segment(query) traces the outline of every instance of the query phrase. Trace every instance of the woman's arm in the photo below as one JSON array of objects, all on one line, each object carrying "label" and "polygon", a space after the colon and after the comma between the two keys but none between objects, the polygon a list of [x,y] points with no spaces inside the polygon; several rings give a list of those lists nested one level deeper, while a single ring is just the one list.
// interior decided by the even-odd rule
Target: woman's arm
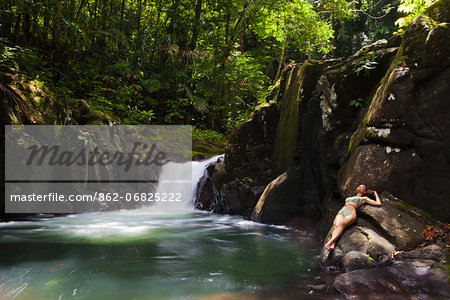
[{"label": "woman's arm", "polygon": [[381,201],[376,191],[373,192],[376,199],[376,201],[369,199],[371,198],[365,197],[363,199],[363,203],[365,203],[375,206],[381,206]]}]

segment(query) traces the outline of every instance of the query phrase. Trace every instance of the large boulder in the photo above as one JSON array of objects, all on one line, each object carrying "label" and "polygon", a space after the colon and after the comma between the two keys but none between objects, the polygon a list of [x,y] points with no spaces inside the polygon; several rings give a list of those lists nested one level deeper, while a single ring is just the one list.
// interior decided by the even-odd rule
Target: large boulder
[{"label": "large boulder", "polygon": [[[429,215],[419,209],[406,204],[393,196],[388,194],[382,194],[382,207],[364,205],[359,208],[356,224],[345,229],[343,234],[337,241],[335,249],[330,253],[324,248],[322,249],[321,262],[329,266],[335,266],[339,268],[349,269],[347,254],[353,251],[357,251],[369,257],[372,263],[368,264],[351,265],[350,269],[384,265],[388,264],[388,257],[392,257],[394,251],[409,250],[417,247],[426,241],[424,233],[425,225],[424,221],[433,221]],[[334,228],[331,228],[325,240],[326,242],[330,239]],[[359,254],[359,258],[363,257]]]},{"label": "large boulder", "polygon": [[433,260],[438,262],[442,260],[443,257],[445,257],[445,252],[443,248],[435,244],[432,244],[425,247],[414,249],[410,251],[400,251],[395,253],[395,258],[398,259],[412,259],[429,260]]},{"label": "large boulder", "polygon": [[[274,148],[275,132],[279,116],[277,105],[264,105],[257,108],[251,118],[237,126],[231,133],[228,144],[225,149],[225,160],[221,160],[209,166],[204,176],[200,179],[200,183],[197,188],[197,195],[194,201],[197,208],[223,214],[237,214],[249,218],[256,202],[262,193],[265,187],[273,178],[271,174],[271,154]],[[212,190],[214,196],[210,195]]]},{"label": "large boulder", "polygon": [[422,211],[415,209],[396,198],[391,195],[383,194],[383,207],[378,207],[367,205],[365,205],[359,209],[359,216],[367,220],[376,228],[389,240],[395,245],[397,250],[405,250],[415,248],[425,241],[424,229],[426,225],[423,221],[429,219],[428,215]]},{"label": "large boulder", "polygon": [[346,272],[349,272],[356,269],[360,269],[371,266],[373,267],[377,265],[376,264],[375,262],[369,255],[359,251],[349,251],[343,258],[343,267],[345,268]]},{"label": "large boulder", "polygon": [[221,213],[232,214],[232,215],[237,214],[247,217],[249,217],[257,200],[261,194],[261,188],[255,185],[254,181],[250,177],[246,177],[241,179],[238,178],[230,182],[225,184],[222,189],[222,197],[219,205],[221,206]]},{"label": "large boulder", "polygon": [[[374,230],[363,226],[353,226],[345,231],[336,245],[335,249],[330,253],[324,248],[323,248],[321,256],[322,261],[326,264],[347,270],[351,270],[368,267],[383,266],[389,263],[387,258],[389,254],[395,250],[395,247],[386,239]],[[331,237],[331,230],[327,239]]]},{"label": "large boulder", "polygon": [[346,197],[354,194],[355,189],[358,185],[363,183],[368,187],[380,191],[389,191],[396,195],[405,195],[412,196],[412,190],[411,186],[414,181],[413,175],[419,172],[420,158],[410,149],[402,150],[399,148],[373,144],[358,146],[343,167],[340,168],[337,178],[337,183],[342,194]]},{"label": "large boulder", "polygon": [[293,200],[294,194],[293,187],[288,179],[287,173],[283,173],[270,183],[267,186],[253,209],[251,216],[251,220],[264,223],[282,224],[296,215],[299,209],[297,203]]},{"label": "large boulder", "polygon": [[225,214],[240,215],[249,218],[255,204],[258,199],[264,190],[264,186],[260,186],[252,179],[248,177],[240,178],[233,178],[232,172],[228,171],[222,158],[217,161],[206,168],[205,173],[200,179],[197,185],[196,196],[194,200],[194,204],[197,209],[211,211],[215,213]]},{"label": "large boulder", "polygon": [[268,184],[272,179],[270,172],[270,158],[274,148],[275,133],[276,127],[279,117],[279,112],[276,105],[265,105],[257,108],[250,119],[240,124],[231,132],[228,144],[225,149],[225,165],[227,170],[232,173],[234,178],[240,178],[249,177]]}]

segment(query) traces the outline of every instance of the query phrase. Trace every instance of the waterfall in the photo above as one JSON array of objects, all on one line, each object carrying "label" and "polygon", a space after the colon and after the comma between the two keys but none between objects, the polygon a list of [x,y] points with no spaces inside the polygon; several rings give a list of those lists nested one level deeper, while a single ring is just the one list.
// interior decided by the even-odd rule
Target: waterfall
[{"label": "waterfall", "polygon": [[163,166],[162,171],[159,176],[159,181],[156,193],[162,194],[179,193],[182,195],[180,202],[157,201],[142,210],[158,213],[176,213],[189,212],[193,210],[193,200],[195,196],[197,184],[199,180],[203,175],[205,168],[210,164],[216,161],[219,157],[223,157],[223,155],[218,155],[200,162],[194,161],[183,163],[176,163],[170,162]]}]

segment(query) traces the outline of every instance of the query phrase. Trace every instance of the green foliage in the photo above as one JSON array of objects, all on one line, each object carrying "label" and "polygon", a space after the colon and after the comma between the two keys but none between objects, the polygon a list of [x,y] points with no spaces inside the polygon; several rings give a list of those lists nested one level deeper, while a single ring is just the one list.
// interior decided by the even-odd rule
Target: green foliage
[{"label": "green foliage", "polygon": [[359,76],[359,74],[363,69],[367,77],[370,73],[370,69],[371,70],[375,69],[378,63],[378,62],[367,60],[369,59],[364,59],[366,60],[362,60],[358,63],[356,68],[354,72]]},{"label": "green foliage", "polygon": [[53,75],[51,71],[36,53],[34,50],[16,45],[12,45],[6,38],[0,38],[0,71],[7,73],[20,73],[24,76],[29,77],[26,79],[32,80],[36,79],[41,80],[50,81]]},{"label": "green foliage", "polygon": [[355,108],[362,107],[363,101],[364,103],[364,99],[363,98],[359,98],[357,99],[351,100],[349,103],[349,105],[355,107]]},{"label": "green foliage", "polygon": [[333,48],[329,42],[333,36],[333,31],[330,24],[320,19],[314,10],[314,6],[309,2],[296,0],[297,1],[275,1],[272,6],[266,7],[258,20],[254,26],[253,30],[257,33],[259,38],[264,39],[272,38],[281,44],[287,38],[291,46],[296,47],[305,53],[317,50],[322,53],[327,53]]},{"label": "green foliage", "polygon": [[362,49],[357,53],[361,56],[361,58],[356,64],[354,73],[355,72],[358,77],[360,73],[360,72],[364,70],[365,75],[368,76],[370,75],[370,71],[376,68],[378,64],[378,62],[374,61],[377,54],[377,52],[375,51],[370,51],[367,47]]},{"label": "green foliage", "polygon": [[400,27],[406,27],[412,19],[421,14],[425,12],[426,9],[438,0],[400,0],[400,4],[398,7],[398,11],[406,15],[406,16],[399,18],[394,24]]},{"label": "green foliage", "polygon": [[225,139],[223,135],[215,131],[207,129],[202,129],[194,126],[192,130],[192,139],[195,140],[200,140],[212,142],[217,141],[221,141]]},{"label": "green foliage", "polygon": [[366,1],[350,1],[335,0],[331,1],[324,1],[323,7],[332,4],[336,7],[346,8],[343,12],[341,19],[336,18],[336,13],[332,14],[332,7],[328,10],[323,9],[325,15],[331,19],[331,23],[335,32],[335,39],[334,44],[336,48],[332,55],[339,57],[352,55],[362,47],[368,45],[380,39],[388,39],[396,29],[394,23],[398,16],[396,9],[396,3],[388,0]]},{"label": "green foliage", "polygon": [[[351,25],[345,31],[336,26],[344,19],[348,22],[374,10],[378,15],[379,7],[369,0],[359,1],[331,0],[326,1],[292,0],[213,1],[207,0],[145,1],[51,0],[14,0],[5,2],[0,11],[0,71],[28,76],[30,80],[37,80],[60,102],[74,102],[78,99],[85,99],[92,109],[116,116],[125,124],[188,124],[225,133],[249,117],[256,106],[265,102],[273,83],[279,79],[280,70],[289,62],[332,55],[334,47],[348,48],[343,36],[353,36],[355,29]],[[391,31],[386,26],[365,26],[375,33],[371,39]],[[358,66],[367,71],[374,66],[370,60]],[[342,46],[332,39],[343,39]]]},{"label": "green foliage", "polygon": [[143,110],[138,110],[129,117],[131,118],[125,119],[124,124],[149,124],[151,123],[151,119],[156,116],[152,110],[147,111]]},{"label": "green foliage", "polygon": [[19,69],[19,67],[15,59],[17,48],[6,46],[8,45],[3,45],[0,49],[0,67],[3,71],[10,72]]},{"label": "green foliage", "polygon": [[192,132],[192,139],[193,143],[192,148],[194,156],[211,156],[223,153],[224,152],[224,148],[227,142],[226,138],[221,134],[215,131],[207,129],[203,129],[194,126]]}]

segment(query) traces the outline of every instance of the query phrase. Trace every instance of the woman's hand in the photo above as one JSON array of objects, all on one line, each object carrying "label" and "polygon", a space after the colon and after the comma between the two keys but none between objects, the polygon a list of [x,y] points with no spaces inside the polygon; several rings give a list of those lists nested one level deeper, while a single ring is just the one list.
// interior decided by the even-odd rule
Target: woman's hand
[{"label": "woman's hand", "polygon": [[366,194],[370,195],[374,195],[376,192],[377,191],[371,190],[370,189],[366,191]]},{"label": "woman's hand", "polygon": [[375,206],[381,206],[381,201],[376,191],[371,191],[374,196],[375,196],[376,200],[376,201],[369,199],[371,198],[365,197],[364,202],[365,203]]}]

